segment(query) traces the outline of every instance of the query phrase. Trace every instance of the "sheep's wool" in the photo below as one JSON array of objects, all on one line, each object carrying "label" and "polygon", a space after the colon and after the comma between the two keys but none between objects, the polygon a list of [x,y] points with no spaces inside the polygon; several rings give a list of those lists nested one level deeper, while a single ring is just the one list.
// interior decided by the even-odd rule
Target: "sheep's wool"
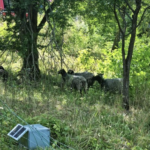
[{"label": "sheep's wool", "polygon": [[4,70],[2,69],[0,69],[0,72],[4,72]]},{"label": "sheep's wool", "polygon": [[58,74],[61,74],[63,79],[66,84],[72,88],[76,89],[76,90],[80,91],[81,94],[82,90],[84,90],[86,92],[88,85],[87,87],[87,82],[85,78],[83,76],[79,76],[66,73],[67,72],[63,69],[62,68],[59,72],[58,70]]},{"label": "sheep's wool", "polygon": [[94,75],[92,73],[88,72],[84,72],[80,73],[75,73],[75,75],[83,76],[86,80],[87,79],[92,78]]},{"label": "sheep's wool", "polygon": [[85,88],[87,91],[87,83],[85,78],[81,76],[71,75],[68,74],[66,78],[67,84],[68,86],[72,86],[72,88],[74,88],[78,90],[82,90],[80,89]]},{"label": "sheep's wool", "polygon": [[108,91],[122,93],[123,85],[123,79],[121,78],[116,78],[114,79],[105,79],[105,84],[106,82],[105,86],[105,90]]}]

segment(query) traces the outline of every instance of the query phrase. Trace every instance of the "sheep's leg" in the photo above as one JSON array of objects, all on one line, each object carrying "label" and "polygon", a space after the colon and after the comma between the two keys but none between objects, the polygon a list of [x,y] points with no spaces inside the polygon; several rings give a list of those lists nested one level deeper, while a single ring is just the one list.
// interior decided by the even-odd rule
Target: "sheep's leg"
[{"label": "sheep's leg", "polygon": [[84,82],[83,89],[84,87],[84,92],[87,93],[88,87],[88,86],[87,82]]},{"label": "sheep's leg", "polygon": [[76,85],[76,87],[82,97],[82,86],[81,82],[78,82]]},{"label": "sheep's leg", "polygon": [[82,89],[80,89],[80,94],[82,97]]},{"label": "sheep's leg", "polygon": [[84,92],[86,95],[88,88],[87,90],[84,86]]}]

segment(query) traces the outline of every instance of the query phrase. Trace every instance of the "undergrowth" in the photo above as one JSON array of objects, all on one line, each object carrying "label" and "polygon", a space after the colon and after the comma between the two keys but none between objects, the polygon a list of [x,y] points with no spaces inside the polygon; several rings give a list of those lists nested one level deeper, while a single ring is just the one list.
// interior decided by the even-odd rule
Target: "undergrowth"
[{"label": "undergrowth", "polygon": [[40,124],[49,128],[51,132],[51,146],[55,149],[67,149],[71,148],[79,150],[86,150],[84,149],[92,150],[109,149],[114,150],[125,149],[140,150],[138,149],[146,150],[150,149],[150,135],[149,131],[150,127],[149,102],[149,89],[145,87],[139,93],[132,95],[130,102],[130,112],[126,112],[122,108],[122,97],[119,95],[106,94],[102,92],[97,82],[94,87],[89,89],[87,93],[83,96],[76,92],[72,92],[66,88],[61,88],[60,80],[57,75],[56,77],[44,78],[37,82],[19,84],[13,80],[9,80],[7,84],[1,83],[0,110],[1,115],[0,120],[1,131],[0,136],[0,149],[5,150],[10,149],[18,149],[18,143],[6,135],[17,123],[26,124]]}]

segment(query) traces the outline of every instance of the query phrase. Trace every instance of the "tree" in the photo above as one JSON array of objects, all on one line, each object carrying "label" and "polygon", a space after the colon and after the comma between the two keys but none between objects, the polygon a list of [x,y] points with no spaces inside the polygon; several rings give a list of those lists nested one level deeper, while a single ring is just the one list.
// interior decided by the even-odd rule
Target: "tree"
[{"label": "tree", "polygon": [[[147,0],[144,1],[140,0],[136,0],[132,1],[128,0],[107,0],[99,2],[100,1],[94,0],[96,1],[89,1],[86,6],[88,11],[87,11],[86,15],[88,18],[87,22],[92,22],[92,23],[97,25],[105,21],[106,20],[104,27],[106,31],[108,29],[106,28],[111,26],[111,27],[118,25],[119,29],[115,37],[112,48],[112,51],[116,48],[118,47],[118,43],[121,39],[122,49],[123,71],[123,105],[126,110],[129,110],[129,83],[130,67],[133,53],[137,27],[139,27],[139,26],[144,18],[145,15],[150,6]],[[126,41],[127,37],[129,37],[130,41],[128,46],[128,50],[125,49]],[[115,16],[116,21],[114,25],[112,26],[110,22],[110,18],[114,18]],[[114,11],[113,12],[113,13],[110,12]],[[100,33],[103,34],[105,33]]]},{"label": "tree", "polygon": [[[126,110],[129,110],[129,81],[130,67],[133,53],[135,40],[136,36],[136,30],[139,25],[143,19],[146,10],[150,8],[150,5],[146,4],[147,3],[142,3],[142,0],[138,0],[132,1],[132,2],[128,0],[119,1],[114,0],[114,11],[115,17],[117,21],[118,26],[121,33],[122,43],[122,50],[123,68],[123,105]],[[125,42],[126,36],[129,36],[130,34],[130,41],[129,43],[127,53],[125,50]],[[142,8],[144,9],[142,15],[140,19],[139,18],[138,19],[139,13],[142,9]]]},{"label": "tree", "polygon": [[[73,10],[74,10],[76,5],[74,4],[78,2],[79,1],[71,0],[55,0],[50,3],[50,1],[48,0],[38,0],[40,1],[34,0],[31,1],[29,0],[24,1],[20,0],[13,0],[13,10],[15,11],[16,17],[11,16],[10,10],[8,9],[9,16],[6,19],[8,26],[8,31],[13,32],[13,38],[14,40],[10,42],[9,48],[10,46],[11,50],[18,51],[23,60],[23,63],[22,70],[25,68],[31,68],[33,73],[33,78],[37,80],[40,76],[40,71],[38,62],[39,56],[37,41],[38,40],[38,36],[41,30],[44,26],[47,21],[49,24],[49,30],[53,31],[53,27],[51,23],[51,22],[56,21],[58,25],[62,27],[63,28],[67,27],[68,20],[70,15],[73,14]],[[40,22],[39,24],[38,21],[38,17],[39,11],[43,11],[41,12],[44,13],[43,17]],[[5,37],[6,39],[11,38],[9,36]],[[26,13],[28,13],[28,17],[26,17]],[[12,26],[12,21],[15,22]],[[42,10],[41,8],[42,5]]]}]

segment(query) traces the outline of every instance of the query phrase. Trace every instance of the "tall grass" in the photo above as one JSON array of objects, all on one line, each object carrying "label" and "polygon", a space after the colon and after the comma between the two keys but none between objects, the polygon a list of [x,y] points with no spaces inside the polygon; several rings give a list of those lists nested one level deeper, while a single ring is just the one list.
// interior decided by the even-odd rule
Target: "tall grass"
[{"label": "tall grass", "polygon": [[[4,109],[0,109],[0,149],[4,150],[11,149],[19,149],[18,144],[7,136],[7,133],[18,123],[25,124],[25,122],[32,124],[38,123],[51,129],[51,137],[57,140],[51,140],[51,145],[55,149],[69,149],[67,146],[71,147],[77,150],[103,150],[107,149],[114,150],[126,149],[137,150],[150,150],[150,117],[149,112],[150,102],[150,90],[148,84],[141,84],[133,87],[130,99],[130,112],[127,113],[122,107],[122,96],[120,95],[106,94],[101,91],[100,86],[96,81],[93,88],[88,89],[88,93],[80,97],[80,94],[76,92],[71,92],[67,87],[61,88],[61,77],[57,73],[56,64],[51,64],[53,68],[49,69],[44,68],[44,63],[40,62],[40,67],[42,71],[42,76],[41,80],[33,83],[26,80],[22,83],[18,83],[16,77],[19,66],[14,65],[12,58],[6,62],[12,66],[7,68],[9,75],[9,79],[7,83],[0,82],[0,107]],[[20,117],[24,120],[21,120],[17,117]],[[4,64],[6,68],[8,66]],[[15,112],[15,115],[11,112]],[[16,56],[15,59],[17,63]],[[19,63],[20,59],[18,59]],[[57,64],[59,69],[59,65]]]},{"label": "tall grass", "polygon": [[[53,80],[57,81],[58,79],[56,75],[55,77],[51,78],[42,78],[38,83],[17,85],[13,80],[7,83],[7,88],[4,88],[4,83],[1,83],[1,99],[19,116],[29,123],[41,123],[41,124],[51,128],[52,135],[59,141],[76,149],[81,150],[89,149],[87,150],[112,149],[150,149],[150,135],[149,131],[150,127],[149,102],[149,88],[145,86],[140,89],[140,91],[133,95],[130,102],[131,108],[130,112],[127,114],[122,108],[122,97],[119,95],[106,95],[98,88],[98,84],[95,82],[95,88],[91,88],[86,95],[81,97],[78,93],[72,92],[66,88],[62,89],[58,84],[51,82]],[[16,123],[19,123],[19,121],[1,102],[0,106],[4,107],[5,113],[6,111],[6,116],[1,119],[1,127],[5,132],[1,134],[0,139],[1,141],[3,135],[3,139],[6,145],[9,140],[8,136],[4,136]],[[12,141],[13,145],[9,145],[13,149],[17,148]],[[51,122],[52,117],[54,120]]]}]

